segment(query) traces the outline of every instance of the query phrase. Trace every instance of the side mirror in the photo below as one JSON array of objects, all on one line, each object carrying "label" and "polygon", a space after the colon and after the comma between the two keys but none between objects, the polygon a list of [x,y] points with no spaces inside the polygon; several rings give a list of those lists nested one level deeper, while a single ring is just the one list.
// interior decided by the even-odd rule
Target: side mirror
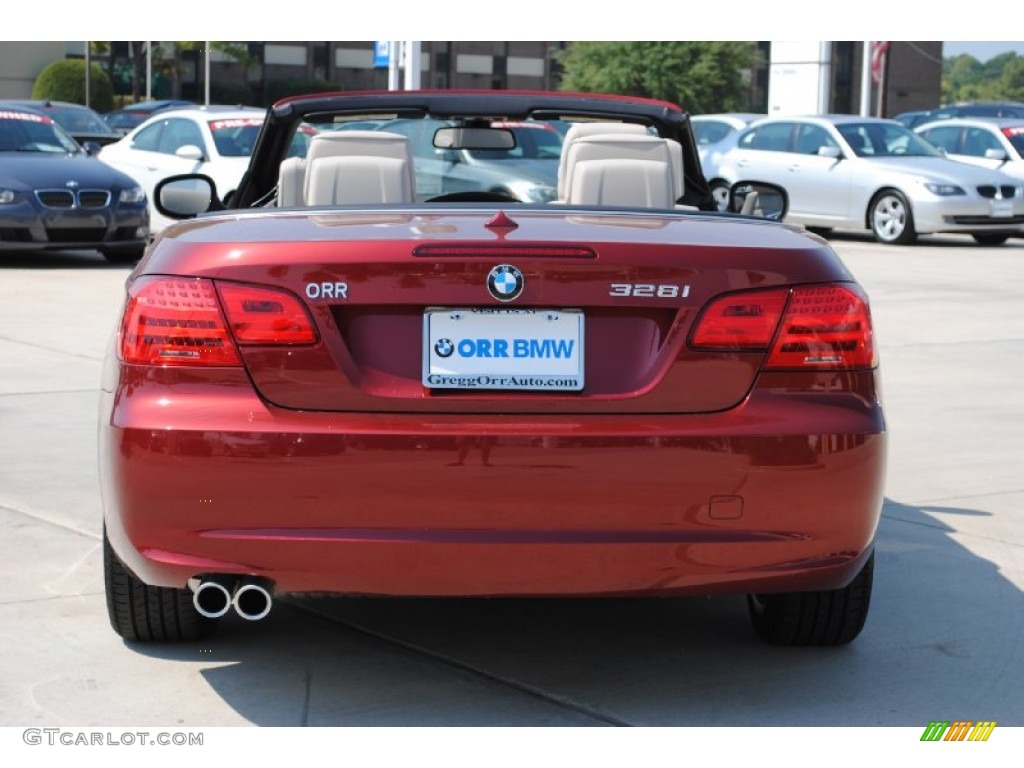
[{"label": "side mirror", "polygon": [[91,141],[87,141],[82,144],[83,148],[88,155],[94,157],[98,155],[102,149],[101,145],[96,142]]},{"label": "side mirror", "polygon": [[822,146],[818,148],[817,155],[823,157],[837,159],[841,157],[842,153],[839,147],[835,146]]},{"label": "side mirror", "polygon": [[1007,159],[1007,154],[1005,150],[996,148],[990,148],[985,151],[984,158],[992,160],[997,160],[1005,162]]},{"label": "side mirror", "polygon": [[763,182],[751,181],[740,181],[730,186],[728,211],[744,215],[781,221],[784,217],[788,210],[788,196],[785,189],[777,185]]},{"label": "side mirror", "polygon": [[154,191],[154,205],[161,214],[171,219],[182,220],[192,218],[200,214],[225,209],[217,197],[216,183],[210,177],[200,174],[188,174],[168,177],[158,182]]},{"label": "side mirror", "polygon": [[205,159],[203,151],[198,147],[194,145],[183,145],[176,150],[175,155],[180,158],[197,161],[201,161]]}]

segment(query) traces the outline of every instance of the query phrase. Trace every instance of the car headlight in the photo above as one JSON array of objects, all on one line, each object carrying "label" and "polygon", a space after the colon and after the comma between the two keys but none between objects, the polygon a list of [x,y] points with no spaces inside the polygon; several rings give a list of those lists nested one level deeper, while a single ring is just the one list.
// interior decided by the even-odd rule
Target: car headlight
[{"label": "car headlight", "polygon": [[951,184],[935,183],[925,183],[924,186],[930,192],[938,196],[948,196],[965,195],[964,189],[959,186]]},{"label": "car headlight", "polygon": [[136,186],[137,187],[127,188],[122,190],[119,195],[119,202],[124,203],[140,203],[146,201],[145,191],[140,187]]},{"label": "car headlight", "polygon": [[0,204],[10,204],[16,202],[18,198],[16,191],[11,189],[6,189],[0,188]]}]

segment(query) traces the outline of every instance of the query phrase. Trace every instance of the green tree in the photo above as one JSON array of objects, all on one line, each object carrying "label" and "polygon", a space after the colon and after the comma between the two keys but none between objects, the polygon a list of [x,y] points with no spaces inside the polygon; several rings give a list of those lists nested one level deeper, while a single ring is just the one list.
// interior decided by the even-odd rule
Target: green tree
[{"label": "green tree", "polygon": [[[53,62],[45,67],[36,78],[32,93],[32,99],[46,99],[86,104],[85,71],[85,61],[81,59],[64,59]],[[90,69],[90,106],[100,112],[110,111],[113,107],[113,90],[111,82],[106,73],[98,64],[92,63]]]},{"label": "green tree", "polygon": [[1024,101],[1024,57],[1018,56],[1006,62],[999,79],[998,84],[999,90],[1004,98],[1017,101]]},{"label": "green tree", "polygon": [[738,111],[746,109],[749,71],[761,60],[754,42],[654,41],[633,42],[573,42],[563,51],[560,60],[564,73],[559,87],[565,91],[613,93],[662,99],[677,104],[694,113]]},{"label": "green tree", "polygon": [[968,54],[962,54],[944,59],[941,90],[943,103],[974,100],[1024,100],[1021,78],[1024,67],[1024,58],[1011,51],[996,56],[983,63]]}]

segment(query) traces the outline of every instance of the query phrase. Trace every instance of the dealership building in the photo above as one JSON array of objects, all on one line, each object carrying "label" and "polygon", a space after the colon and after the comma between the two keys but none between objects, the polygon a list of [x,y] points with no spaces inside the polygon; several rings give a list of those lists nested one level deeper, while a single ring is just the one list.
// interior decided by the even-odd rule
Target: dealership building
[{"label": "dealership building", "polygon": [[[893,41],[875,73],[879,80],[864,81],[865,42],[804,42],[752,42],[762,53],[762,64],[745,79],[749,85],[747,111],[775,114],[820,113],[860,113],[867,102],[871,114],[893,115],[905,111],[939,106],[943,42]],[[263,106],[285,95],[329,88],[344,90],[388,89],[390,72],[380,44],[369,41],[282,42],[236,42],[247,58],[244,64],[216,48],[209,54],[210,101]],[[560,77],[559,53],[570,43],[559,41],[468,42],[464,41],[426,41],[417,43],[420,88],[556,90]],[[27,98],[38,72],[54,59],[84,56],[84,42],[4,42],[0,51],[0,98]],[[184,52],[179,70],[181,97],[202,102],[207,92],[205,50],[199,45],[196,50]],[[114,42],[109,52],[95,59],[113,75],[116,93],[130,92],[131,58],[140,43]],[[158,99],[171,96],[168,79],[159,74],[154,76],[152,96]],[[868,99],[861,97],[870,88]]]}]

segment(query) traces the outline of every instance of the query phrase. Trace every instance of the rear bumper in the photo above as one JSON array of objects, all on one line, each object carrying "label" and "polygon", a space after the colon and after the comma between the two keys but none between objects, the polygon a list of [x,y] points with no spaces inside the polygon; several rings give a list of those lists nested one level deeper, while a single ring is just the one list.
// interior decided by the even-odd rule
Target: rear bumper
[{"label": "rear bumper", "polygon": [[158,370],[127,367],[101,399],[100,453],[107,531],[118,557],[146,584],[180,587],[200,572],[246,573],[269,578],[279,591],[406,595],[577,595],[706,594],[839,588],[851,580],[871,550],[883,497],[886,436],[872,371],[824,376],[821,391],[808,391],[806,373],[796,388],[792,374],[763,375],[742,405],[719,414],[647,416],[350,414],[297,412],[269,407],[254,394],[243,373],[225,370],[215,386]]}]

